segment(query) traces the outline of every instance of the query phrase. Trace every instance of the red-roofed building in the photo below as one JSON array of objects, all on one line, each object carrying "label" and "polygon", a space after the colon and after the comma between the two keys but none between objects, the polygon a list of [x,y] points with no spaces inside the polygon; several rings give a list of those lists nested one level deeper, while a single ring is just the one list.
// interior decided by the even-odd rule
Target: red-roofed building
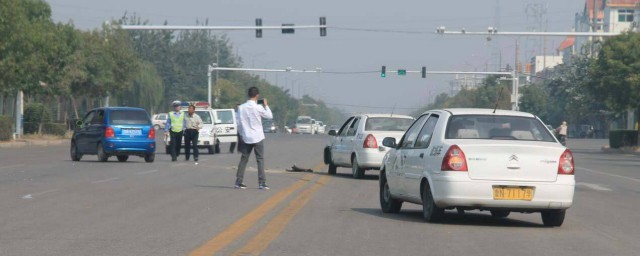
[{"label": "red-roofed building", "polygon": [[[585,0],[585,4],[582,13],[576,13],[575,22],[575,30],[579,32],[622,32],[626,31],[637,30],[637,22],[638,17],[640,0]],[[574,51],[580,51],[585,45],[593,40],[597,42],[603,40],[603,38],[590,38],[580,37],[574,39]],[[594,25],[594,13],[597,13],[597,19]]]}]

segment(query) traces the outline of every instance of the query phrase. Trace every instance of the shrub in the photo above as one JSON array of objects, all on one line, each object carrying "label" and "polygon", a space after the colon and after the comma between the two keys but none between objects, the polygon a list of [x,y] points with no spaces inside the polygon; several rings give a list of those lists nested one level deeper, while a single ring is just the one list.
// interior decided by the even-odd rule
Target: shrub
[{"label": "shrub", "polygon": [[14,119],[9,116],[0,116],[0,141],[6,141],[12,139],[12,134],[13,132],[12,129]]},{"label": "shrub", "polygon": [[[25,105],[24,112],[24,134],[31,134],[38,133],[39,127],[40,122],[47,123],[51,123],[51,114],[50,110],[46,108],[43,104],[37,103],[31,103]],[[44,113],[44,118],[42,117]]]},{"label": "shrub", "polygon": [[54,135],[59,136],[65,136],[65,135],[67,131],[67,125],[63,123],[45,123],[43,126],[43,133],[46,134]]},{"label": "shrub", "polygon": [[639,132],[635,130],[611,130],[610,133],[610,147],[612,148],[631,147],[638,146],[638,138],[639,138],[638,134]]}]

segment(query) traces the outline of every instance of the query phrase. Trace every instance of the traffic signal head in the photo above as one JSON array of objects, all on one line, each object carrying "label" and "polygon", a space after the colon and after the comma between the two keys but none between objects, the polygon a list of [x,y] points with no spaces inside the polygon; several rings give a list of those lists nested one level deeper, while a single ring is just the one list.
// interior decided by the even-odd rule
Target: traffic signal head
[{"label": "traffic signal head", "polygon": [[386,77],[386,66],[382,66],[381,71],[381,77],[384,78]]},{"label": "traffic signal head", "polygon": [[[262,29],[256,29],[256,38],[262,38]],[[262,25],[262,20],[261,18],[257,18],[255,22],[256,23],[256,27],[261,27]]]},{"label": "traffic signal head", "polygon": [[325,26],[320,28],[320,35],[321,37],[325,37],[326,35],[326,17],[320,17],[320,26]]}]

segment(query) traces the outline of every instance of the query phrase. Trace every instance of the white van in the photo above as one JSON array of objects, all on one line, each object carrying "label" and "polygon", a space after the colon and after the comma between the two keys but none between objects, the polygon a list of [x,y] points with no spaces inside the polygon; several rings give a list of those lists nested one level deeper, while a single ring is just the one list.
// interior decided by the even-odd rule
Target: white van
[{"label": "white van", "polygon": [[[209,154],[213,154],[216,146],[217,141],[215,131],[215,126],[213,122],[214,118],[214,112],[210,108],[206,107],[200,107],[196,106],[195,114],[197,114],[201,118],[203,122],[203,126],[199,132],[199,136],[197,145],[199,149],[207,149]],[[165,149],[167,154],[170,154],[170,137],[166,137],[165,142]],[[187,107],[182,107],[181,111],[187,114]],[[183,135],[183,140],[181,144],[182,148],[184,148],[185,144]]]},{"label": "white van", "polygon": [[313,134],[315,133],[314,120],[309,116],[298,116],[296,120],[296,125],[295,123],[296,129],[296,133],[301,134]]},{"label": "white van", "polygon": [[220,143],[228,143],[237,144],[238,140],[238,130],[236,113],[234,109],[213,109],[212,111],[213,113],[216,139],[215,150],[216,154],[220,152]]}]

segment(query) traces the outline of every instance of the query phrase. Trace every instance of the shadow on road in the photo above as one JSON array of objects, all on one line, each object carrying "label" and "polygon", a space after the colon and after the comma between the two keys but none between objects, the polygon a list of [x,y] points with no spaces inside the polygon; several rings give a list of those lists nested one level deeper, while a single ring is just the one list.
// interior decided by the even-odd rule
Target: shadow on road
[{"label": "shadow on road", "polygon": [[[436,225],[453,225],[476,226],[501,227],[519,227],[542,228],[547,228],[540,223],[535,223],[507,218],[495,218],[487,213],[468,212],[464,214],[459,214],[454,211],[446,211],[444,220],[438,223],[432,223]],[[395,214],[387,213],[383,213],[380,209],[374,208],[352,208],[353,211],[370,215],[394,220],[410,222],[425,223],[423,219],[422,212],[418,210],[403,210],[399,213]]]},{"label": "shadow on road", "polygon": [[[356,181],[358,181],[357,180],[353,178],[352,174],[348,173],[337,173],[334,175],[328,174],[327,172],[323,171],[319,172],[314,172],[315,174],[322,175],[330,176],[336,178],[346,179],[350,179]],[[375,174],[376,175],[372,174],[368,175],[369,174],[365,174],[363,178],[359,180],[379,180],[379,175]]]}]

